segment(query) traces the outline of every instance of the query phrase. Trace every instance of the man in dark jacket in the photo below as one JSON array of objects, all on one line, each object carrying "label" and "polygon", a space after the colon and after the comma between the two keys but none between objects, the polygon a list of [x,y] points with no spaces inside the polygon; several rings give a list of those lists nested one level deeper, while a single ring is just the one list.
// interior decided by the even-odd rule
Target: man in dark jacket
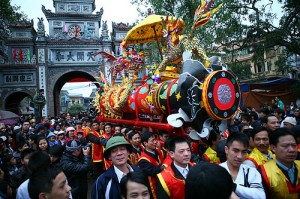
[{"label": "man in dark jacket", "polygon": [[121,179],[125,175],[130,172],[138,171],[141,170],[137,167],[127,164],[127,160],[132,151],[132,146],[126,141],[124,137],[120,136],[116,136],[109,139],[106,145],[106,148],[104,152],[104,157],[107,159],[112,161],[112,166],[98,178],[93,186],[91,198],[94,199],[102,199],[106,198],[113,199],[121,199],[120,183]]},{"label": "man in dark jacket", "polygon": [[[82,147],[79,141],[75,140],[72,140],[67,143],[65,152],[61,160],[61,166],[67,178],[68,182],[72,189],[71,190],[73,198],[74,199],[86,199],[87,197],[88,187],[87,174],[92,165],[92,160],[90,154],[89,156],[90,151],[90,147],[82,148]],[[81,153],[82,150],[82,155]]]},{"label": "man in dark jacket", "polygon": [[17,144],[21,142],[27,142],[29,134],[29,131],[30,125],[29,121],[24,121],[22,125],[22,130],[15,135],[15,139],[16,143]]},{"label": "man in dark jacket", "polygon": [[35,95],[33,99],[34,107],[34,111],[36,122],[36,124],[39,124],[41,122],[42,118],[42,110],[46,103],[46,100],[44,94],[44,89],[40,89],[36,95]]}]

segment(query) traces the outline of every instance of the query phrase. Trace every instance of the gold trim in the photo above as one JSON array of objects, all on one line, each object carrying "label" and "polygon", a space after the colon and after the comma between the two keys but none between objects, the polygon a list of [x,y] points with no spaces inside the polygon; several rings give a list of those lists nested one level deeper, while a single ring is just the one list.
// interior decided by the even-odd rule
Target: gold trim
[{"label": "gold trim", "polygon": [[164,180],[164,179],[161,174],[160,172],[158,175],[157,173],[157,176],[163,188],[169,197],[170,197],[170,192],[166,183]]}]

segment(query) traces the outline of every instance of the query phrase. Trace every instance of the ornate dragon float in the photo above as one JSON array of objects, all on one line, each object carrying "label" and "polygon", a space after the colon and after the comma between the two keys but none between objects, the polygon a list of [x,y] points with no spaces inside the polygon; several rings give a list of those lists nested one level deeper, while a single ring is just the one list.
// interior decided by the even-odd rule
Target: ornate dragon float
[{"label": "ornate dragon float", "polygon": [[[100,52],[94,55],[102,54],[107,60],[111,66],[109,71],[112,78],[111,84],[101,72],[100,88],[94,100],[99,116],[99,121],[109,122],[139,126],[151,127],[157,129],[166,130],[170,132],[184,132],[181,127],[185,124],[192,126],[195,131],[200,135],[204,136],[208,134],[209,126],[212,125],[211,121],[221,121],[230,118],[235,112],[238,107],[240,99],[240,92],[238,83],[235,76],[227,69],[226,65],[220,63],[219,57],[215,57],[208,58],[201,47],[198,39],[193,36],[193,33],[196,28],[205,24],[209,21],[211,15],[218,11],[221,5],[210,11],[213,1],[207,3],[203,0],[195,13],[194,23],[189,35],[180,35],[185,27],[183,20],[179,18],[155,15],[150,15],[144,20],[130,30],[122,44],[124,48],[127,44],[146,43],[152,41],[157,41],[165,37],[167,40],[167,49],[160,64],[149,66],[145,66],[144,60],[145,54],[132,51],[129,52],[125,50],[122,56],[116,57],[105,52]],[[143,78],[142,86],[134,87],[137,78],[137,73],[145,67],[149,74]],[[122,84],[114,84],[118,75],[122,78]]]}]

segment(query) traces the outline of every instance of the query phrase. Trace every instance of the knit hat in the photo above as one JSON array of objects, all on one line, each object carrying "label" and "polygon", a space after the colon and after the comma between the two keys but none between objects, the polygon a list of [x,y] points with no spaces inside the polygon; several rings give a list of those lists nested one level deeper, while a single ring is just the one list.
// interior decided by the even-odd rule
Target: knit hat
[{"label": "knit hat", "polygon": [[75,131],[75,128],[73,127],[68,127],[66,130],[66,132],[74,130],[72,131]]},{"label": "knit hat", "polygon": [[66,147],[66,151],[68,151],[72,152],[76,150],[78,150],[82,148],[82,146],[80,142],[76,140],[71,140],[67,142]]},{"label": "knit hat", "polygon": [[291,124],[293,125],[296,125],[297,123],[296,119],[293,117],[286,117],[283,121],[284,124],[286,122]]},{"label": "knit hat", "polygon": [[124,137],[120,136],[116,136],[111,138],[107,141],[106,146],[106,148],[104,152],[104,156],[107,160],[109,155],[109,154],[112,148],[113,148],[117,146],[125,145],[131,154],[132,150],[132,146],[126,141]]},{"label": "knit hat", "polygon": [[47,136],[47,138],[49,138],[53,136],[56,137],[56,135],[52,132],[50,132]]}]

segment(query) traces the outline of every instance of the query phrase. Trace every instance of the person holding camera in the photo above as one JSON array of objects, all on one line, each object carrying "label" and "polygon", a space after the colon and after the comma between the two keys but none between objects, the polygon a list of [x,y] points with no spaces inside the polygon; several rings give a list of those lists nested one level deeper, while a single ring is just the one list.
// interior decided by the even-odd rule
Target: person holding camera
[{"label": "person holding camera", "polygon": [[65,153],[63,155],[61,159],[61,166],[67,178],[68,182],[68,184],[72,187],[71,191],[73,198],[74,199],[87,199],[88,187],[87,173],[91,168],[92,164],[92,160],[90,155],[90,147],[83,147],[79,141],[75,140],[70,140],[66,145]]}]

